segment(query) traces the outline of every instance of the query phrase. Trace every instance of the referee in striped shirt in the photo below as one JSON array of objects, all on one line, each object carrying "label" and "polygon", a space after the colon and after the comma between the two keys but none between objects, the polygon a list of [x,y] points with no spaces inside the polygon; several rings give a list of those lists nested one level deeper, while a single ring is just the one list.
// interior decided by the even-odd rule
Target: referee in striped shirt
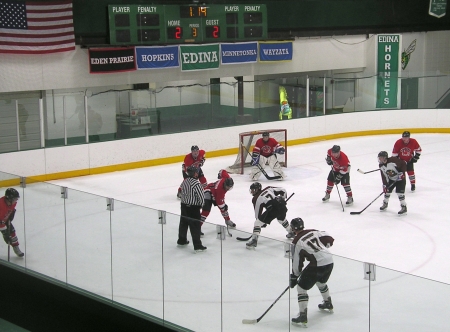
[{"label": "referee in striped shirt", "polygon": [[201,216],[200,211],[204,201],[204,191],[203,187],[198,179],[199,169],[194,166],[189,166],[186,171],[188,177],[181,183],[181,213],[178,238],[177,244],[180,246],[188,245],[187,234],[188,227],[190,230],[195,252],[200,252],[206,250],[207,248],[203,246],[200,238],[201,232]]}]

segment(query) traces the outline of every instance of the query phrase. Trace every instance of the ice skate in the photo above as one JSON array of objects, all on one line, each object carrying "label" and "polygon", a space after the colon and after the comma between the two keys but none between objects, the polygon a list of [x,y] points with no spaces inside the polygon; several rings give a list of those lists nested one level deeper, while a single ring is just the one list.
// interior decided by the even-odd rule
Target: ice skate
[{"label": "ice skate", "polygon": [[328,202],[330,198],[330,194],[328,193],[326,193],[326,194],[322,199],[323,202]]},{"label": "ice skate", "polygon": [[195,253],[197,253],[202,252],[207,250],[207,247],[206,247],[202,245],[199,246],[194,248]]},{"label": "ice skate", "polygon": [[387,209],[388,205],[388,203],[384,202],[383,201],[383,205],[380,207],[380,211],[385,211]]},{"label": "ice skate", "polygon": [[23,257],[24,255],[24,253],[20,250],[19,246],[13,246],[13,250],[15,254],[19,257]]},{"label": "ice skate", "polygon": [[328,299],[323,301],[323,303],[318,305],[318,308],[321,310],[330,311],[328,312],[333,312],[333,306],[331,301],[331,297],[328,297]]},{"label": "ice skate", "polygon": [[407,209],[406,205],[402,205],[401,208],[401,209],[398,213],[400,216],[408,214],[407,213]]},{"label": "ice skate", "polygon": [[300,312],[299,316],[291,319],[293,325],[304,327],[307,327],[307,309],[304,310],[306,311]]},{"label": "ice skate", "polygon": [[252,239],[247,243],[246,244],[246,248],[250,250],[254,250],[257,246],[257,241],[256,239]]},{"label": "ice skate", "polygon": [[226,225],[230,228],[235,229],[236,225],[235,223],[230,220],[225,220]]},{"label": "ice skate", "polygon": [[181,247],[184,246],[188,245],[189,243],[189,241],[185,240],[187,241],[182,241],[178,240],[177,243],[177,245]]},{"label": "ice skate", "polygon": [[353,203],[353,197],[351,196],[349,196],[347,197],[346,206],[351,206]]},{"label": "ice skate", "polygon": [[415,192],[416,186],[415,188],[415,184],[411,184],[411,192]]}]

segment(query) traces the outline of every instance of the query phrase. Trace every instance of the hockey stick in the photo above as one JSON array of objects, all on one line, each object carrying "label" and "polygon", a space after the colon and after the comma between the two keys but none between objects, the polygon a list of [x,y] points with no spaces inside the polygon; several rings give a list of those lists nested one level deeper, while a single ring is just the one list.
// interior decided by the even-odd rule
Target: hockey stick
[{"label": "hockey stick", "polygon": [[259,318],[255,319],[243,319],[242,322],[244,324],[255,324],[259,322],[266,314],[275,304],[287,291],[290,287],[291,286],[287,286],[287,287],[281,294],[270,306]]},{"label": "hockey stick", "polygon": [[[336,187],[339,197],[343,212],[345,212],[344,209],[344,208],[340,194],[339,188],[338,187],[338,183],[335,182]],[[336,180],[333,169],[333,167],[332,165],[331,172],[332,170],[334,180]]]},{"label": "hockey stick", "polygon": [[[246,241],[250,239],[253,235],[254,234],[251,235],[247,238],[243,238],[239,237],[235,238],[239,241]],[[296,193],[292,193],[286,200],[285,202],[286,202]],[[263,227],[265,227],[264,225]]]},{"label": "hockey stick", "polygon": [[377,169],[365,172],[359,169],[357,169],[358,172],[362,174],[366,174],[378,171],[380,169]]},{"label": "hockey stick", "polygon": [[[258,163],[256,165],[260,170],[263,175],[269,180],[274,180],[279,179],[282,177],[280,176],[269,176],[265,170],[261,166],[258,161]],[[241,143],[242,146],[250,156],[251,158],[252,156],[246,147]]]},{"label": "hockey stick", "polygon": [[[374,202],[382,195],[384,194],[384,191],[382,192],[370,203],[362,210],[358,212],[350,212],[351,215],[358,215],[362,213],[364,211]],[[394,181],[392,185],[387,188],[390,189],[395,183]]]}]

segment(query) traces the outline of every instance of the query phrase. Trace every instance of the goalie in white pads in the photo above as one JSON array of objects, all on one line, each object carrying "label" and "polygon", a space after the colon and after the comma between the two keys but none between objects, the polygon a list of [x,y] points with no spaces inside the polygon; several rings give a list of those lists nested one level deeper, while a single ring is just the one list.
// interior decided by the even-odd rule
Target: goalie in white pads
[{"label": "goalie in white pads", "polygon": [[249,190],[252,196],[253,196],[252,201],[254,207],[255,217],[256,219],[254,225],[252,238],[246,245],[246,249],[255,249],[261,229],[271,223],[272,220],[276,218],[279,223],[285,228],[288,233],[285,237],[289,238],[293,238],[294,234],[291,230],[289,223],[286,219],[286,214],[287,210],[286,205],[286,201],[287,193],[285,189],[280,187],[267,187],[263,189],[259,182],[256,182],[251,185]]},{"label": "goalie in white pads", "polygon": [[[334,240],[327,232],[310,229],[304,229],[304,221],[300,218],[296,218],[291,221],[290,226],[292,230],[296,235],[292,243],[291,249],[292,255],[292,273],[290,276],[290,288],[297,286],[299,311],[298,317],[292,318],[292,323],[298,325],[306,327],[307,321],[307,310],[309,298],[307,291],[316,285],[320,291],[323,298],[323,303],[318,305],[319,309],[333,312],[333,307],[327,283],[333,269],[333,258],[328,249],[333,245]],[[304,267],[305,260],[309,261],[308,265]]]},{"label": "goalie in white pads", "polygon": [[252,171],[250,174],[251,179],[254,181],[258,180],[261,175],[261,170],[257,165],[258,163],[263,170],[267,162],[269,166],[272,170],[275,176],[279,176],[282,177],[278,180],[283,180],[285,177],[285,175],[281,168],[281,166],[277,159],[276,154],[285,154],[285,148],[277,142],[274,138],[270,138],[269,132],[264,132],[261,139],[260,137],[256,142],[252,152],[252,159],[251,163],[252,167]]}]

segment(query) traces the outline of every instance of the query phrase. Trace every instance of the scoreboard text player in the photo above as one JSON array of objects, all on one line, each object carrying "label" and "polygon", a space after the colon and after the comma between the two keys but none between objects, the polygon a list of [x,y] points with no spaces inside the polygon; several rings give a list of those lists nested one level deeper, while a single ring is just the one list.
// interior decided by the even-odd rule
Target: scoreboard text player
[{"label": "scoreboard text player", "polygon": [[110,45],[149,45],[218,42],[232,42],[262,40],[267,39],[267,15],[266,6],[262,4],[256,5],[205,5],[201,6],[183,5],[108,5],[110,38]]}]

